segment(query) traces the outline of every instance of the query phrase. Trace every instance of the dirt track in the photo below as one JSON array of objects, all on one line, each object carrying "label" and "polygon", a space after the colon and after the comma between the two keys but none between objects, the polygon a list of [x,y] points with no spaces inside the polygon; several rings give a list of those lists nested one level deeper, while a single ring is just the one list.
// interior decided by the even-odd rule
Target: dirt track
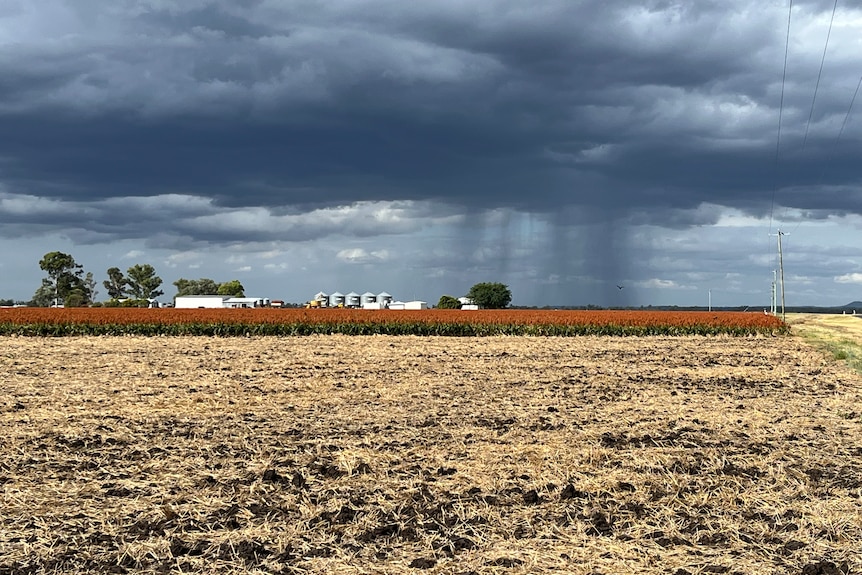
[{"label": "dirt track", "polygon": [[825,573],[862,568],[862,381],[795,338],[416,338],[331,336],[299,338],[0,338],[0,424],[7,430],[0,459],[0,573],[82,571],[402,573],[412,568],[425,573]]}]

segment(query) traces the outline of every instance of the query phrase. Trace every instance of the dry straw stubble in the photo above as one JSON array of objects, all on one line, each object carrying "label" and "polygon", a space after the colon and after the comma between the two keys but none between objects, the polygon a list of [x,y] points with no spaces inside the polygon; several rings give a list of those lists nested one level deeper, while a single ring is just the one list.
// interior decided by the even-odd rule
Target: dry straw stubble
[{"label": "dry straw stubble", "polygon": [[43,572],[400,573],[795,573],[862,568],[860,498],[862,483],[862,388],[858,377],[826,361],[797,338],[661,337],[633,338],[451,338],[314,336],[301,338],[0,338],[0,423],[6,430],[0,462],[0,573]]}]

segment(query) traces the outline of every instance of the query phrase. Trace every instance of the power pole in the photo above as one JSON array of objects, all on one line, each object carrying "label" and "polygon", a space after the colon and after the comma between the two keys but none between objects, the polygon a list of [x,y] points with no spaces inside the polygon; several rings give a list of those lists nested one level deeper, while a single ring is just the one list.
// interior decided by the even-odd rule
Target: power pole
[{"label": "power pole", "polygon": [[779,270],[781,297],[782,321],[786,321],[785,306],[785,294],[784,273],[783,266],[782,243],[782,236],[785,235],[780,229],[777,230],[778,242]]},{"label": "power pole", "polygon": [[773,316],[776,315],[777,311],[776,294],[777,296],[776,287],[776,279],[777,271],[773,269],[773,280],[771,286],[771,304],[770,311]]}]

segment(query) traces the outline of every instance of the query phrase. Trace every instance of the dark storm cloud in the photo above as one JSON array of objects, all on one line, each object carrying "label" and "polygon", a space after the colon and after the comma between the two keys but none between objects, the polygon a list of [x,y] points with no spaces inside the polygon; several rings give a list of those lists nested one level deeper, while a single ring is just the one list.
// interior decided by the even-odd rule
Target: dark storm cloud
[{"label": "dark storm cloud", "polygon": [[[109,10],[100,2],[18,3],[4,16],[0,70],[0,178],[6,192],[84,203],[123,197],[185,194],[213,199],[215,206],[307,210],[361,201],[436,200],[477,210],[500,207],[551,213],[566,205],[585,208],[565,212],[572,217],[618,219],[621,211],[660,225],[682,226],[702,223],[703,214],[681,212],[707,202],[767,214],[778,186],[778,200],[797,208],[859,213],[858,122],[850,124],[839,149],[831,149],[862,62],[851,43],[858,28],[836,29],[806,150],[798,151],[824,38],[811,22],[830,15],[830,2],[797,2],[784,112],[786,139],[777,175],[774,157],[786,14],[779,2],[757,7],[742,1],[689,2],[601,0],[583,1],[371,2],[114,2]],[[105,205],[93,215],[91,229],[121,227],[136,219],[118,203]],[[841,2],[841,14],[859,16],[860,2]],[[56,213],[32,225],[67,225]],[[198,231],[203,239],[214,239],[218,230]]]}]

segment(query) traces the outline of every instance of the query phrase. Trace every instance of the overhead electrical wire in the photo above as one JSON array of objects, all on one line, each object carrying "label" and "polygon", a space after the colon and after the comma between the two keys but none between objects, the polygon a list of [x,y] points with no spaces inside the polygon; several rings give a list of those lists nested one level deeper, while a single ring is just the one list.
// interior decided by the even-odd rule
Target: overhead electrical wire
[{"label": "overhead electrical wire", "polygon": [[826,39],[816,83],[812,100],[812,102],[806,126],[802,146],[802,150],[804,151],[806,144],[810,126],[812,119],[818,90],[821,79],[830,38],[837,6],[838,0],[835,0]]},{"label": "overhead electrical wire", "polygon": [[[774,184],[770,211],[769,234],[771,236],[777,192],[779,185],[779,164],[781,144],[781,132],[790,37],[793,0],[789,0],[784,62],[780,105],[774,166]],[[835,0],[833,6],[828,30],[809,112],[802,143],[802,152],[806,146],[817,98],[832,30],[837,9],[838,0]],[[855,101],[862,86],[862,77],[860,77],[836,139],[830,150],[830,156],[839,143],[850,118]],[[777,232],[778,238],[778,256],[781,275],[782,311],[784,307],[784,278],[783,267],[781,263],[781,236],[785,235],[779,228]],[[776,300],[775,283],[773,281],[773,307]],[[821,174],[821,183],[825,178],[825,166]],[[793,231],[795,231],[802,222],[801,217]]]},{"label": "overhead electrical wire", "polygon": [[784,102],[789,46],[791,23],[793,0],[790,0],[788,10],[787,29],[781,91],[776,146],[774,165],[774,183],[770,211],[769,231],[770,235],[773,221],[775,201],[778,185],[778,166],[780,154],[781,132]]},{"label": "overhead electrical wire", "polygon": [[850,103],[849,107],[844,119],[835,143],[836,145],[840,140],[851,114],[853,106],[861,86],[862,86],[862,77],[861,75],[853,96]]},{"label": "overhead electrical wire", "polygon": [[[834,3],[825,43],[815,86],[808,118],[806,124],[801,150],[804,153],[806,146],[815,107],[819,86],[821,80],[832,29],[837,8],[838,0],[835,0]],[[798,228],[801,223],[801,218],[794,227],[794,231]],[[789,211],[789,207],[785,206],[785,219]],[[821,182],[823,178],[821,174]]]},{"label": "overhead electrical wire", "polygon": [[[828,157],[827,157],[820,175],[820,184],[822,184],[825,179],[826,168],[825,165],[831,158],[840,141],[851,116],[852,110],[860,89],[862,86],[862,75],[860,77],[856,87],[836,138],[832,144]],[[794,228],[794,232],[798,228],[801,223],[801,219]]]}]

